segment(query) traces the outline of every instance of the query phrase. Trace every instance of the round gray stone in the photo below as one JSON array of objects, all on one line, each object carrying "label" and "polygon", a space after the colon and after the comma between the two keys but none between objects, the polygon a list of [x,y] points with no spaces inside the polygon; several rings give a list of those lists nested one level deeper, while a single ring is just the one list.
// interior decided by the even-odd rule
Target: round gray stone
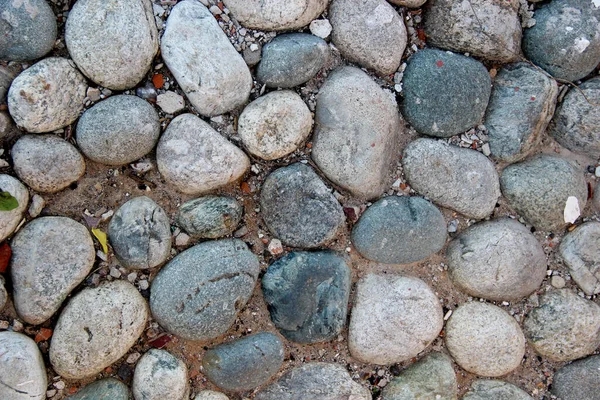
[{"label": "round gray stone", "polygon": [[0,380],[3,384],[0,387],[0,398],[8,400],[41,400],[46,399],[46,395],[47,377],[46,370],[42,356],[35,342],[28,337],[20,333],[8,331],[0,332]]},{"label": "round gray stone", "polygon": [[456,400],[458,390],[456,377],[451,359],[446,355],[442,353],[432,352],[416,363],[411,365],[385,387],[382,394],[382,400],[402,400],[425,399],[448,400]]},{"label": "round gray stone", "polygon": [[314,35],[303,33],[290,33],[276,36],[273,40],[265,45],[262,50],[262,58],[256,70],[257,79],[265,84],[270,88],[291,88],[303,84],[315,76],[325,65],[328,60],[330,52],[328,44],[322,39]]},{"label": "round gray stone", "polygon": [[221,344],[207,351],[202,360],[203,371],[209,380],[222,389],[230,391],[241,391],[252,390],[268,381],[281,368],[284,357],[284,349],[282,341],[273,333],[264,332],[244,337],[227,343]]},{"label": "round gray stone", "polygon": [[565,0],[546,3],[536,9],[534,17],[536,22],[534,26],[524,31],[523,38],[523,52],[527,58],[557,78],[570,81],[576,81],[585,77],[596,67],[600,58],[600,9],[594,1],[584,0]]},{"label": "round gray stone", "polygon": [[447,228],[445,220],[442,214],[433,204],[419,197],[403,197],[389,196],[378,201],[366,210],[352,230],[352,242],[359,253],[364,257],[373,261],[389,264],[406,264],[422,260],[441,250],[445,243],[447,235]]},{"label": "round gray stone", "polygon": [[507,374],[515,369],[520,365],[525,353],[525,338],[519,325],[514,318],[502,309],[489,303],[471,302],[460,305],[455,311],[446,324],[445,342],[448,350],[457,364],[467,371],[481,376],[496,377]]},{"label": "round gray stone", "polygon": [[243,207],[235,198],[222,196],[207,196],[190,200],[183,204],[181,206],[176,217],[176,223],[180,227],[192,237],[214,239],[229,235],[236,229],[241,220],[243,212]]},{"label": "round gray stone", "polygon": [[270,174],[264,182],[261,193],[260,202],[263,218],[268,228],[276,238],[280,239],[283,243],[293,247],[313,248],[321,246],[335,238],[337,234],[345,225],[345,216],[341,206],[320,178],[309,166],[300,163],[296,163],[289,166],[278,169]]},{"label": "round gray stone", "polygon": [[4,277],[0,276],[0,312],[4,308],[7,303],[8,299],[8,295],[7,291],[5,287],[5,281]]},{"label": "round gray stone", "polygon": [[511,165],[505,168],[500,179],[502,193],[508,201],[510,206],[526,220],[540,230],[551,231],[560,230],[566,226],[564,212],[569,196],[577,199],[580,210],[584,210],[587,200],[587,186],[583,172],[575,163],[557,156],[541,154],[520,163]]},{"label": "round gray stone", "polygon": [[142,80],[150,68],[152,61],[158,50],[158,33],[155,22],[152,4],[149,0],[78,0],[70,10],[65,29],[65,41],[70,55],[82,72],[90,79],[99,85],[115,90],[122,90],[132,88]]},{"label": "round gray stone", "polygon": [[0,0],[0,44],[0,59],[9,61],[14,60],[32,60],[40,58],[46,54],[53,48],[57,35],[57,28],[56,17],[48,4],[45,0],[30,0],[26,1],[12,0]]},{"label": "round gray stone", "polygon": [[326,10],[329,0],[271,0],[266,2],[263,0],[224,0],[224,4],[228,8],[239,23],[248,28],[270,31],[295,30],[306,26]]},{"label": "round gray stone", "polygon": [[85,172],[85,162],[83,157],[73,145],[59,137],[52,135],[23,135],[13,146],[11,152],[15,172],[21,180],[34,190],[38,192],[53,193],[61,191],[81,178]]},{"label": "round gray stone", "polygon": [[449,270],[449,276],[453,284],[462,291],[472,296],[498,301],[507,300],[518,300],[530,294],[540,287],[546,275],[547,261],[542,246],[528,229],[517,221],[507,218],[503,218],[475,224],[468,228],[450,242],[446,254]]},{"label": "round gray stone", "polygon": [[489,159],[482,154],[474,150],[461,148],[446,144],[445,142],[421,138],[412,142],[405,148],[402,160],[407,181],[413,189],[438,205],[452,209],[470,218],[481,219],[488,217],[493,211],[500,194],[499,178],[494,165]]},{"label": "round gray stone", "polygon": [[516,386],[506,382],[497,380],[477,380],[472,383],[471,389],[464,395],[463,400],[535,400],[530,395]]},{"label": "round gray stone", "polygon": [[194,400],[229,400],[229,398],[224,394],[219,392],[208,390],[204,390],[200,392],[194,398]]},{"label": "round gray stone", "polygon": [[[600,108],[596,105],[600,103],[600,77],[596,77],[585,82],[577,88],[569,90],[563,101],[557,110],[551,125],[549,133],[563,146],[573,152],[584,155],[596,160],[600,157]],[[600,29],[598,34],[600,37]]]},{"label": "round gray stone", "polygon": [[380,275],[370,273],[363,277],[358,283],[351,316],[348,337],[348,345],[351,355],[360,362],[382,365],[387,365],[411,359],[428,347],[438,335],[443,326],[443,312],[439,300],[431,288],[421,279],[406,276]]},{"label": "round gray stone", "polygon": [[239,310],[243,308],[253,292],[259,273],[259,265],[257,257],[249,251],[245,243],[237,239],[225,239],[223,240],[203,242],[181,253],[163,267],[153,281],[151,287],[150,306],[155,320],[168,331],[187,340],[205,340],[217,337],[225,333],[234,322]]},{"label": "round gray stone", "polygon": [[174,356],[165,350],[155,349],[151,349],[141,357],[136,366],[132,386],[133,395],[136,400],[188,400],[190,389],[188,381],[188,370],[184,362]]},{"label": "round gray stone", "polygon": [[398,140],[403,128],[400,123],[400,119],[395,99],[391,94],[385,91],[364,72],[354,67],[346,66],[334,70],[320,90],[317,100],[315,120],[315,134],[313,140],[312,157],[319,169],[332,181],[358,198],[369,199],[377,198],[389,187],[399,154]]},{"label": "round gray stone", "polygon": [[94,265],[95,255],[94,243],[86,227],[68,217],[43,217],[35,219],[23,227],[15,236],[12,242],[11,273],[15,308],[20,317],[29,324],[38,325],[49,319],[60,307],[69,294],[85,279]]},{"label": "round gray stone", "polygon": [[534,67],[526,63],[519,63],[506,66],[499,71],[495,79],[491,96],[484,121],[489,137],[489,143],[492,156],[502,161],[511,162],[519,161],[528,155],[539,145],[541,137],[552,117],[555,109],[558,87],[556,82]]},{"label": "round gray stone", "polygon": [[592,221],[584,223],[568,234],[563,239],[559,248],[559,253],[565,263],[569,268],[570,275],[580,288],[589,296],[600,293],[600,223]]},{"label": "round gray stone", "polygon": [[111,219],[108,228],[108,237],[118,260],[124,266],[128,268],[143,269],[153,268],[164,263],[170,254],[171,246],[171,240],[170,221],[164,210],[150,198],[142,196],[128,201],[119,208]]},{"label": "round gray stone", "polygon": [[75,394],[66,398],[69,400],[130,400],[129,388],[125,384],[114,378],[106,378],[94,382],[86,386]]},{"label": "round gray stone", "polygon": [[350,270],[344,259],[332,252],[291,252],[270,265],[262,280],[263,294],[268,307],[272,321],[284,337],[297,343],[314,343],[332,340],[340,334],[346,322],[351,281]]},{"label": "round gray stone", "polygon": [[160,133],[160,124],[158,115],[154,108],[146,101],[136,96],[118,95],[109,98],[98,103],[84,113],[77,124],[76,137],[78,146],[87,157],[102,164],[118,166],[130,163],[141,158],[152,151],[158,140]]},{"label": "round gray stone", "polygon": [[488,71],[481,63],[472,58],[450,52],[432,49],[426,49],[418,52],[409,59],[403,78],[403,89],[404,99],[401,109],[405,118],[419,133],[431,136],[442,137],[449,137],[466,131],[479,123],[483,118],[491,92],[491,81]]},{"label": "round gray stone", "polygon": [[50,346],[49,358],[55,372],[68,379],[83,379],[97,374],[124,356],[140,337],[145,328],[148,317],[148,307],[146,301],[132,284],[123,280],[115,280],[94,288],[85,289],[72,298],[62,312],[55,327]]},{"label": "round gray stone", "polygon": [[27,209],[29,198],[29,193],[27,188],[18,180],[10,175],[0,174],[0,191],[7,192],[17,200],[18,204],[17,208],[9,211],[4,211],[0,212],[0,241],[3,241],[11,235],[21,221],[24,213]]},{"label": "round gray stone", "polygon": [[343,366],[338,364],[322,363],[313,362],[301,365],[287,373],[279,380],[256,394],[256,400],[337,400],[341,399],[364,400],[371,400],[372,396],[368,389],[353,381],[348,372]]},{"label": "round gray stone", "polygon": [[17,125],[29,132],[34,133],[50,132],[64,127],[74,122],[79,116],[84,107],[84,100],[86,96],[87,84],[84,77],[75,67],[72,61],[62,58],[46,58],[33,65],[15,78],[8,92],[8,105],[11,116]]},{"label": "round gray stone", "polygon": [[524,331],[531,346],[542,356],[556,362],[569,361],[584,357],[593,353],[600,345],[600,306],[593,302],[579,296],[567,288],[546,293],[540,297],[540,306],[530,311],[524,321]]},{"label": "round gray stone", "polygon": [[561,368],[555,373],[551,390],[553,394],[563,400],[579,400],[583,399],[590,400],[600,400],[600,356],[592,356],[585,359],[574,362]]},{"label": "round gray stone", "polygon": [[332,35],[332,41],[345,58],[362,66],[373,70],[381,75],[388,75],[394,73],[398,68],[407,43],[407,32],[402,18],[391,5],[384,0],[333,0],[329,8],[329,19],[333,28]]}]

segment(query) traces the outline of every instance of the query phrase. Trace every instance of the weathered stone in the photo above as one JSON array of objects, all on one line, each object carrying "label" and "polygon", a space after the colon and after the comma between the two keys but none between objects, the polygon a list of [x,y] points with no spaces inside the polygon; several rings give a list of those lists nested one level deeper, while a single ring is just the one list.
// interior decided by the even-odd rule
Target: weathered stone
[{"label": "weathered stone", "polygon": [[8,294],[5,287],[5,281],[4,277],[0,275],[0,312],[4,308],[7,303],[8,299]]},{"label": "weathered stone", "polygon": [[230,400],[227,396],[222,393],[214,391],[208,390],[204,390],[200,392],[199,392],[194,399],[195,400]]},{"label": "weathered stone", "polygon": [[555,373],[551,390],[553,394],[563,400],[580,400],[584,399],[591,400],[600,400],[600,356],[592,356],[585,359],[574,362],[561,368]]},{"label": "weathered stone", "polygon": [[467,392],[463,398],[463,400],[535,400],[530,395],[516,386],[506,382],[497,380],[475,380],[471,386],[471,389]]},{"label": "weathered stone", "polygon": [[233,197],[210,196],[206,196],[188,201],[181,206],[176,217],[177,224],[192,237],[214,239],[225,236],[230,235],[237,227],[242,218],[243,208]]},{"label": "weathered stone", "polygon": [[165,113],[170,114],[175,114],[181,111],[185,108],[185,102],[184,97],[172,91],[168,91],[163,94],[159,94],[157,97],[157,104]]},{"label": "weathered stone", "polygon": [[248,28],[270,31],[295,30],[303,27],[307,25],[326,10],[329,0],[271,0],[267,2],[260,0],[224,0],[225,4],[239,23]]},{"label": "weathered stone", "polygon": [[569,268],[569,271],[572,278],[587,295],[592,295],[600,293],[600,222],[585,222],[563,238],[559,248],[559,253]]},{"label": "weathered stone", "polygon": [[188,400],[190,389],[188,381],[188,370],[184,362],[172,355],[167,350],[154,349],[150,349],[139,361],[136,366],[132,386],[133,395],[136,400]]},{"label": "weathered stone", "polygon": [[10,175],[0,174],[0,191],[7,192],[17,200],[18,206],[12,210],[0,212],[0,241],[3,241],[11,235],[22,220],[24,212],[27,208],[29,200],[29,193],[26,187],[18,180]]},{"label": "weathered stone", "polygon": [[129,388],[125,384],[114,378],[106,378],[94,382],[86,386],[75,394],[66,398],[69,400],[129,400],[130,398]]},{"label": "weathered stone", "polygon": [[46,393],[47,379],[46,370],[42,356],[35,342],[28,337],[20,333],[8,331],[0,332],[0,383],[0,398],[7,400],[41,400],[46,399]]}]

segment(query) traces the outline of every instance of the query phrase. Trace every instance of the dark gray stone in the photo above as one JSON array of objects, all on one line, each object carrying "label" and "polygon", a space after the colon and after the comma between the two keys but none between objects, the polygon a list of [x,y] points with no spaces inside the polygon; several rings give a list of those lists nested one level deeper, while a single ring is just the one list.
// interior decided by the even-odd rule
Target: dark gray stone
[{"label": "dark gray stone", "polygon": [[535,400],[530,395],[516,386],[506,382],[497,380],[477,380],[473,382],[470,390],[464,395],[463,400]]},{"label": "dark gray stone", "polygon": [[96,381],[86,386],[75,394],[66,398],[69,400],[128,400],[131,398],[128,386],[114,378],[108,378]]},{"label": "dark gray stone", "polygon": [[57,28],[56,17],[50,7],[45,0],[30,0],[26,1],[12,0],[0,0],[0,55],[0,60],[32,60],[42,57],[52,49],[57,36]]},{"label": "dark gray stone", "polygon": [[579,226],[573,231],[567,234],[563,239],[559,248],[559,253],[568,267],[572,278],[583,291],[589,296],[600,293],[600,222],[590,221]]},{"label": "dark gray stone", "polygon": [[87,157],[102,164],[118,166],[132,162],[141,158],[152,151],[158,140],[160,133],[160,124],[158,114],[148,102],[136,96],[118,95],[102,101],[86,111],[81,117],[77,125],[76,136],[78,146]]},{"label": "dark gray stone", "polygon": [[494,81],[492,93],[485,117],[484,123],[488,131],[490,148],[492,156],[502,161],[513,162],[521,160],[533,151],[538,144],[552,117],[555,109],[558,90],[556,82],[537,69],[526,63],[519,63],[506,66],[499,71]]},{"label": "dark gray stone", "polygon": [[564,0],[547,2],[536,10],[534,17],[537,23],[532,27],[525,30],[523,36],[523,51],[527,58],[557,78],[574,81],[584,78],[597,66],[600,59],[600,8],[594,0]]},{"label": "dark gray stone", "polygon": [[229,235],[236,229],[242,217],[243,208],[233,197],[217,196],[206,196],[188,201],[181,206],[176,218],[176,223],[191,236],[197,238],[207,238],[214,239]]},{"label": "dark gray stone", "polygon": [[433,49],[426,49],[418,52],[409,59],[403,80],[403,88],[404,99],[401,109],[405,118],[419,133],[439,137],[449,137],[470,129],[482,120],[487,106],[491,91],[491,80],[488,72],[482,64],[474,59],[459,54]]},{"label": "dark gray stone", "polygon": [[587,201],[587,185],[585,181],[583,172],[579,169],[575,163],[561,157],[550,155],[539,155],[520,163],[511,165],[504,169],[500,181],[503,194],[508,201],[510,206],[530,223],[540,230],[550,231],[563,229],[566,225],[564,214],[565,207],[569,197],[576,197],[581,211],[584,209]]},{"label": "dark gray stone", "polygon": [[260,202],[264,221],[273,235],[289,246],[311,248],[318,247],[332,240],[344,226],[345,217],[341,206],[320,178],[309,166],[300,163],[296,163],[287,167],[281,168],[271,173],[266,179],[262,188]]},{"label": "dark gray stone", "polygon": [[592,356],[585,359],[574,362],[561,368],[555,373],[551,390],[553,394],[563,400],[600,400],[600,356]]},{"label": "dark gray stone", "polygon": [[257,68],[256,74],[258,80],[271,88],[291,88],[302,84],[314,77],[327,61],[329,56],[329,47],[325,41],[314,35],[303,33],[291,33],[277,36],[270,42],[263,47],[261,61]]},{"label": "dark gray stone", "polygon": [[382,394],[382,400],[404,400],[425,399],[448,400],[456,400],[458,391],[457,382],[451,359],[446,355],[442,353],[433,352],[423,358],[418,362],[410,366],[388,384],[385,388]]},{"label": "dark gray stone", "polygon": [[226,239],[223,240],[203,242],[181,253],[162,268],[152,283],[150,301],[152,313],[157,322],[167,330],[185,339],[192,340],[204,340],[214,338],[224,333],[233,324],[239,310],[243,308],[253,292],[259,273],[259,263],[257,258],[240,239]]},{"label": "dark gray stone", "polygon": [[148,197],[142,196],[130,200],[120,207],[110,221],[108,229],[108,237],[118,260],[124,266],[128,268],[147,269],[163,264],[170,254],[171,246],[171,235],[169,218],[161,207]]},{"label": "dark gray stone", "polygon": [[352,231],[352,241],[358,252],[365,258],[378,262],[390,264],[406,264],[421,260],[441,250],[445,243],[447,235],[447,228],[445,220],[442,214],[433,204],[419,197],[403,197],[391,196],[379,200],[366,210]]},{"label": "dark gray stone", "polygon": [[[557,111],[551,125],[549,132],[561,145],[573,152],[587,156],[593,159],[594,161],[600,158],[600,106],[600,77],[596,77],[585,82],[577,88],[570,89]],[[598,58],[600,61],[600,54]]]},{"label": "dark gray stone", "polygon": [[254,389],[269,380],[281,368],[284,357],[284,350],[283,343],[274,333],[262,332],[219,345],[207,351],[202,360],[203,371],[210,381],[222,389],[232,391],[244,391]]},{"label": "dark gray stone", "polygon": [[313,343],[332,340],[340,333],[344,326],[346,321],[351,279],[350,270],[343,258],[331,252],[291,252],[271,265],[262,279],[262,286],[264,297],[270,311],[271,319],[280,331],[287,339],[300,343]]}]

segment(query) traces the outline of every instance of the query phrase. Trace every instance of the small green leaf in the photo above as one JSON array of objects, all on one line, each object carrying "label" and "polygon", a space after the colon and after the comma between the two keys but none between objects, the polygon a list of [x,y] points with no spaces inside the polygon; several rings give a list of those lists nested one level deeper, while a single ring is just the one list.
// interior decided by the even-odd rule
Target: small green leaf
[{"label": "small green leaf", "polygon": [[1,193],[0,191],[0,211],[9,211],[15,209],[19,206],[17,199],[14,197],[8,192],[6,192],[2,191]]}]

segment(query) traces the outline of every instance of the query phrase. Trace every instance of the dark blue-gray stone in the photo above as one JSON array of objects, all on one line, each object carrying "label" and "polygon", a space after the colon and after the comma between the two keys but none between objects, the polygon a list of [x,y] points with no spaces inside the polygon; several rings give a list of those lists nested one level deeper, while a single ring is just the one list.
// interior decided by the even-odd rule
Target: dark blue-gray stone
[{"label": "dark blue-gray stone", "polygon": [[389,196],[378,201],[366,210],[352,231],[352,242],[359,253],[364,257],[373,261],[389,264],[407,264],[421,260],[441,250],[445,243],[447,235],[447,228],[445,220],[441,212],[430,202],[418,197],[405,197]]},{"label": "dark blue-gray stone", "polygon": [[409,59],[403,80],[403,88],[404,99],[401,109],[405,118],[419,133],[439,137],[449,137],[466,131],[479,123],[482,119],[487,106],[491,91],[491,80],[487,69],[479,62],[472,58],[450,52],[433,49],[426,49],[418,52]]},{"label": "dark blue-gray stone", "polygon": [[536,23],[533,27],[524,30],[522,44],[523,52],[528,59],[548,72],[555,77],[570,81],[575,81],[583,78],[593,71],[600,61],[600,9],[593,0],[554,0],[544,4],[537,9],[534,16]]},{"label": "dark blue-gray stone", "polygon": [[257,79],[271,88],[291,88],[306,82],[316,75],[328,60],[329,48],[324,40],[316,36],[305,33],[291,33],[277,36],[263,48],[261,61],[257,68]]},{"label": "dark blue-gray stone", "polygon": [[278,372],[283,362],[284,354],[283,343],[274,333],[263,332],[219,345],[207,351],[202,360],[203,371],[210,381],[222,389],[232,391],[241,391],[252,390],[269,380],[274,374]]},{"label": "dark blue-gray stone", "polygon": [[113,378],[108,378],[106,379],[98,380],[86,386],[75,394],[69,397],[68,400],[129,400],[131,397],[128,387],[123,383]]},{"label": "dark blue-gray stone", "polygon": [[29,0],[25,1],[13,0],[0,0],[0,60],[32,60],[42,57],[52,49],[57,36],[57,28],[56,17],[50,7],[45,0]]},{"label": "dark blue-gray stone", "polygon": [[191,236],[198,238],[209,238],[213,239],[225,236],[231,234],[237,227],[242,217],[243,208],[233,197],[217,196],[206,196],[188,201],[181,206],[176,218],[177,225],[179,226]]},{"label": "dark blue-gray stone", "polygon": [[600,356],[596,355],[580,360],[574,362],[561,368],[555,373],[551,390],[553,394],[563,400],[600,400]]},{"label": "dark blue-gray stone", "polygon": [[343,258],[332,252],[293,252],[278,260],[270,266],[262,279],[262,285],[264,297],[269,309],[272,320],[283,336],[290,340],[300,343],[313,343],[332,340],[340,333],[346,322],[348,301],[351,281],[350,270]]}]

